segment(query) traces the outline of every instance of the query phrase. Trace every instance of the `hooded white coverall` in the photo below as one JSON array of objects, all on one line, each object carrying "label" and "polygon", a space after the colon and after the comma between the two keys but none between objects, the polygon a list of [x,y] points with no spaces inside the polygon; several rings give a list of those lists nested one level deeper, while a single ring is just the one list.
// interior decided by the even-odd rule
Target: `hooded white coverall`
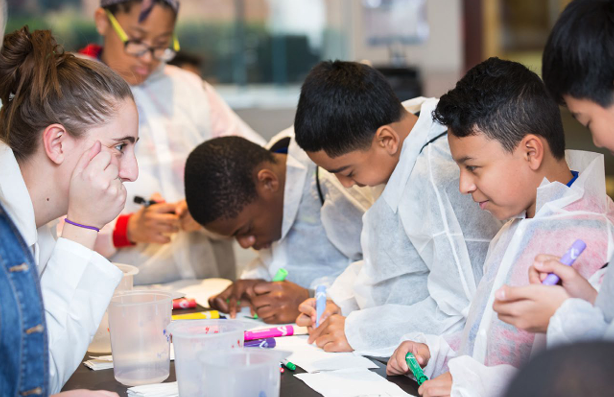
[{"label": "hooded white coverall", "polygon": [[343,316],[347,316],[345,324],[345,334],[351,347],[361,354],[390,355],[398,343],[400,337],[411,330],[437,334],[452,333],[462,329],[470,303],[482,274],[482,269],[489,242],[501,227],[501,223],[480,209],[469,196],[459,193],[459,170],[450,153],[445,126],[433,121],[431,114],[438,103],[437,99],[416,98],[403,103],[408,112],[421,112],[418,121],[404,141],[399,161],[382,194],[364,216],[361,240],[364,260],[353,264],[335,281],[329,292],[330,298],[341,307]]},{"label": "hooded white coverall", "polygon": [[528,220],[523,214],[507,222],[491,243],[484,268],[485,272],[471,306],[464,330],[456,334],[447,336],[427,335],[415,332],[405,335],[403,339],[428,344],[432,358],[424,369],[429,379],[449,371],[453,379],[451,397],[492,397],[504,393],[508,383],[518,367],[527,362],[533,352],[545,347],[544,336],[524,331],[499,320],[492,307],[495,293],[502,285],[521,286],[528,284],[528,270],[539,253],[562,255],[576,239],[581,238],[588,247],[573,265],[586,279],[599,270],[607,261],[614,248],[611,236],[614,231],[614,210],[612,201],[606,194],[603,155],[589,152],[566,151],[566,159],[570,168],[581,173],[571,187],[556,182],[551,183],[545,179],[537,191],[536,215]]},{"label": "hooded white coverall", "polygon": [[[260,250],[258,256],[241,275],[242,279],[261,278],[270,281],[280,267],[288,270],[288,280],[308,289],[314,289],[318,284],[328,285],[354,261],[362,259],[360,240],[363,215],[373,202],[370,189],[355,187],[346,190],[335,176],[320,167],[316,178],[316,166],[296,143],[293,138],[293,129],[289,128],[272,139],[272,144],[284,136],[292,137],[288,149],[284,195],[284,203],[281,239],[273,243],[270,248]],[[318,191],[317,180],[318,178],[324,202],[322,205]]]},{"label": "hooded white coverall", "polygon": [[[139,141],[135,148],[139,167],[139,176],[136,182],[125,184],[128,194],[124,214],[138,211],[141,207],[132,201],[135,195],[147,198],[158,191],[167,202],[175,202],[184,199],[184,168],[188,155],[198,144],[216,137],[232,135],[240,136],[262,145],[265,141],[238,117],[208,83],[191,73],[170,65],[161,64],[144,83],[131,87],[139,113]],[[236,269],[231,240],[214,238],[204,230],[188,233],[181,231],[173,235],[171,243],[166,244],[140,243],[132,247],[114,248],[112,240],[113,223],[102,231],[97,244],[97,250],[112,261],[134,265],[140,269],[135,279],[136,284],[148,284],[169,282],[181,279],[198,279],[216,277],[236,279]]]}]

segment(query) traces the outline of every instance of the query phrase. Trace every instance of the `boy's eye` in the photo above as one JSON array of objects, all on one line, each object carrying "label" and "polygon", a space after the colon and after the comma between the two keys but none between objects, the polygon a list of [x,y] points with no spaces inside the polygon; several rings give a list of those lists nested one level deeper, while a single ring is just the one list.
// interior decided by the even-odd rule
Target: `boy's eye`
[{"label": "boy's eye", "polygon": [[479,167],[473,166],[466,166],[466,169],[471,172],[473,172]]}]

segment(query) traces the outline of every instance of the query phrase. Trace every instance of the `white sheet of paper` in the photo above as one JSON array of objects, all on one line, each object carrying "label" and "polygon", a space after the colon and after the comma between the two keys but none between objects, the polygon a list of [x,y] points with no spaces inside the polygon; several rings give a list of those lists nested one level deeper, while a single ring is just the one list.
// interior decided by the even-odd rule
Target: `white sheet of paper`
[{"label": "white sheet of paper", "polygon": [[132,387],[128,388],[127,393],[129,397],[178,397],[178,386],[177,382],[166,382],[168,383],[163,383],[144,385]]},{"label": "white sheet of paper", "polygon": [[276,349],[286,351],[292,353],[288,360],[304,369],[307,372],[311,373],[323,371],[331,371],[347,369],[362,369],[379,368],[372,361],[357,354],[348,352],[340,353],[332,353],[326,352],[315,345],[311,345],[307,343],[308,335],[300,335],[298,336],[282,337],[276,338]]},{"label": "white sheet of paper", "polygon": [[163,284],[157,284],[146,286],[136,286],[135,289],[150,289],[168,291],[178,291],[187,297],[195,299],[197,303],[206,308],[209,308],[208,300],[211,296],[216,295],[224,291],[232,283],[230,280],[217,278],[209,278],[211,279],[197,280],[179,280],[174,282]]},{"label": "white sheet of paper", "polygon": [[296,374],[295,377],[300,379],[304,382],[311,388],[325,397],[408,397],[412,395],[406,393],[397,385],[389,381],[377,374],[366,369],[353,369],[349,370],[344,370],[311,374],[306,373],[302,374]]}]

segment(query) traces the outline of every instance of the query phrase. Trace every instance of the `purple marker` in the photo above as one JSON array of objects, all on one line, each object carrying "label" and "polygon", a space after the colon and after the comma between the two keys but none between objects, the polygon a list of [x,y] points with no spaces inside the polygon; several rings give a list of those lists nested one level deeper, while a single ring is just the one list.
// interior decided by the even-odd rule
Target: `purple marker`
[{"label": "purple marker", "polygon": [[268,338],[264,339],[258,339],[244,342],[244,347],[250,347],[269,348],[274,348],[276,345],[276,340],[273,338]]},{"label": "purple marker", "polygon": [[[560,260],[561,263],[570,267],[580,255],[584,251],[586,247],[586,243],[579,239],[572,244],[572,245]],[[559,282],[560,278],[556,275],[554,273],[550,273],[542,282],[543,285],[555,285]]]}]

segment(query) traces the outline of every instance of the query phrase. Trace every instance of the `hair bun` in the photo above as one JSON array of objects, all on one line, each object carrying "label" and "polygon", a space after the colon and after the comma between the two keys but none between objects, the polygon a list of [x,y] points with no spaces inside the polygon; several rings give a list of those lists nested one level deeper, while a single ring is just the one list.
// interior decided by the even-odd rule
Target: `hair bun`
[{"label": "hair bun", "polygon": [[57,68],[66,56],[62,48],[57,43],[49,30],[38,30],[31,33],[26,25],[19,30],[5,36],[3,46],[0,52],[0,98],[5,106],[12,100],[30,90],[29,98],[36,98],[41,100],[53,90],[59,93],[60,89],[57,77]]}]

